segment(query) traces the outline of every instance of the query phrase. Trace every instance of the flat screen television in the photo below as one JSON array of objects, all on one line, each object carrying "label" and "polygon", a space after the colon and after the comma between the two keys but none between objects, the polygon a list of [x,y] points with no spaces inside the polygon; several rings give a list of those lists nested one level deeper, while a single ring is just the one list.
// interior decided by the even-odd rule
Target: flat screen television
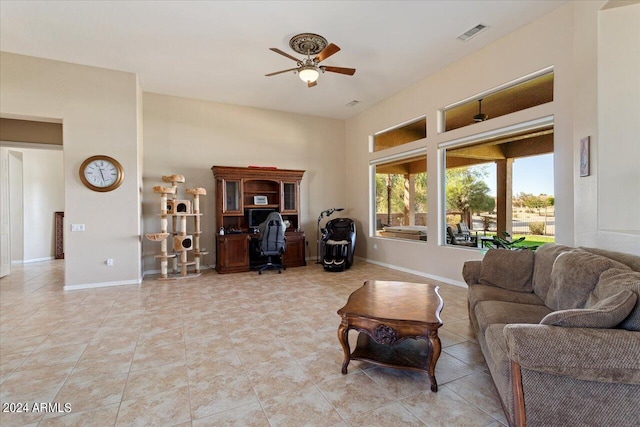
[{"label": "flat screen television", "polygon": [[257,208],[255,209],[249,209],[247,214],[248,216],[248,222],[249,228],[258,228],[259,225],[267,219],[268,215],[277,210],[273,208]]}]

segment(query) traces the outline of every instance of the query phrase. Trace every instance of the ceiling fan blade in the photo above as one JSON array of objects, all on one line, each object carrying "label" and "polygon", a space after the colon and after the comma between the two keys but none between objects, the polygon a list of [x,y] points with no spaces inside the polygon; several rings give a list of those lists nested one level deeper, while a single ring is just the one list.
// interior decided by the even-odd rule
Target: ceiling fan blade
[{"label": "ceiling fan blade", "polygon": [[315,82],[308,82],[308,88],[309,88],[313,87],[317,85],[317,81],[313,81]]},{"label": "ceiling fan blade", "polygon": [[267,74],[264,75],[266,76],[271,76],[287,72],[292,71],[294,71],[298,69],[299,68],[296,67],[292,68],[275,72]]},{"label": "ceiling fan blade", "polygon": [[301,62],[300,60],[288,54],[277,48],[270,48],[271,51],[278,53],[284,56],[297,62]]},{"label": "ceiling fan blade", "polygon": [[314,61],[319,62],[320,62],[326,59],[341,50],[340,49],[337,45],[331,43],[325,47],[314,59]]},{"label": "ceiling fan blade", "polygon": [[354,75],[357,69],[351,68],[338,67],[328,66],[327,66],[320,67],[325,71],[333,72],[348,75]]}]

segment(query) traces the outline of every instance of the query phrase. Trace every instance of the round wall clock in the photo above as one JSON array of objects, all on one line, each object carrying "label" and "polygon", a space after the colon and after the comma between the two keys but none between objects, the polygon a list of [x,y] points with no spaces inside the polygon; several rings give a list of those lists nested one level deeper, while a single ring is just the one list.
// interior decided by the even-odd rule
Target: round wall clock
[{"label": "round wall clock", "polygon": [[88,157],[81,165],[79,171],[80,178],[84,185],[93,191],[104,192],[111,191],[119,187],[123,180],[124,176],[124,171],[120,163],[114,159],[110,157],[102,155]]}]

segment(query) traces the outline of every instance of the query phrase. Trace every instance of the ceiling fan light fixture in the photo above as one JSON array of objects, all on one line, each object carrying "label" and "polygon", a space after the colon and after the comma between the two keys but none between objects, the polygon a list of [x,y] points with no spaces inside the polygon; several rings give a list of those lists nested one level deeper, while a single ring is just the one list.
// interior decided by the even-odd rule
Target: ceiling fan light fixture
[{"label": "ceiling fan light fixture", "polygon": [[303,66],[299,71],[298,75],[302,81],[308,83],[312,83],[317,81],[319,77],[319,72],[316,66]]}]

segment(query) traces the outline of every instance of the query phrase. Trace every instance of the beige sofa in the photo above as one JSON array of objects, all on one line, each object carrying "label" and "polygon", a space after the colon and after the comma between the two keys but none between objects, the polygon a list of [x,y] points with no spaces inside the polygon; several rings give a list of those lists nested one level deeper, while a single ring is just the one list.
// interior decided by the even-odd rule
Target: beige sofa
[{"label": "beige sofa", "polygon": [[547,426],[640,426],[640,257],[592,248],[575,248],[547,243],[534,252],[493,249],[487,252],[483,260],[465,262],[463,276],[468,286],[469,316],[510,425]]}]

